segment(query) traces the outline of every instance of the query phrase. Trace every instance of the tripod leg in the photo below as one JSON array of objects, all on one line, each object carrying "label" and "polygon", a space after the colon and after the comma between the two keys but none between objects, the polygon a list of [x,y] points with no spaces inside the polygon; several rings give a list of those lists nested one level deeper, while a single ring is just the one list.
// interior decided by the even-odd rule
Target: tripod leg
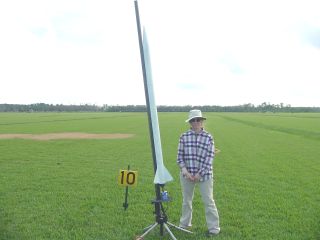
[{"label": "tripod leg", "polygon": [[166,229],[170,235],[173,240],[177,240],[169,228],[165,222],[164,224],[163,224]]},{"label": "tripod leg", "polygon": [[167,222],[167,224],[173,227],[175,227],[175,228],[185,232],[190,233],[192,233],[190,234],[194,233],[188,230],[177,226],[169,222]]},{"label": "tripod leg", "polygon": [[155,223],[151,226],[147,227],[149,228],[144,234],[139,237],[142,238],[145,236],[155,228],[158,224],[157,222]]},{"label": "tripod leg", "polygon": [[161,223],[160,226],[160,236],[163,236],[163,225],[165,224]]},{"label": "tripod leg", "polygon": [[152,224],[148,226],[143,229],[143,232],[145,232],[149,229],[155,225],[153,224]]}]

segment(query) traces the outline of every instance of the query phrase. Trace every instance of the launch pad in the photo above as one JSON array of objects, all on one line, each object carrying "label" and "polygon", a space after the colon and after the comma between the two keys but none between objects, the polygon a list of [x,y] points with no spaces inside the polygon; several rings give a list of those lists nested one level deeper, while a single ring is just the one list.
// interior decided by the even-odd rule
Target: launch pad
[{"label": "launch pad", "polygon": [[136,239],[142,239],[159,225],[160,229],[160,236],[164,236],[164,229],[168,232],[173,240],[177,240],[168,226],[172,227],[191,234],[192,232],[183,228],[176,226],[168,221],[168,218],[163,207],[163,202],[168,201],[162,197],[160,188],[163,188],[165,183],[171,181],[173,179],[169,172],[164,166],[163,159],[158,118],[152,79],[151,62],[147,37],[145,28],[142,35],[138,4],[138,0],[134,0],[137,28],[140,51],[140,55],[143,78],[146,102],[148,117],[150,140],[152,152],[154,171],[155,176],[154,180],[156,199],[151,203],[155,205],[155,222],[144,229],[145,233]]},{"label": "launch pad", "polygon": [[144,229],[144,233],[136,239],[142,239],[153,230],[158,226],[160,227],[160,236],[163,236],[165,232],[164,230],[168,231],[167,232],[173,240],[177,240],[177,239],[172,232],[169,227],[169,226],[177,229],[184,232],[192,234],[193,232],[175,225],[169,222],[165,211],[162,203],[165,201],[161,199],[160,189],[160,184],[156,184],[156,192],[157,194],[157,189],[159,189],[159,197],[160,199],[158,199],[158,194],[157,195],[157,199],[151,202],[155,205],[155,215],[156,220],[155,223],[150,225],[145,228]]}]

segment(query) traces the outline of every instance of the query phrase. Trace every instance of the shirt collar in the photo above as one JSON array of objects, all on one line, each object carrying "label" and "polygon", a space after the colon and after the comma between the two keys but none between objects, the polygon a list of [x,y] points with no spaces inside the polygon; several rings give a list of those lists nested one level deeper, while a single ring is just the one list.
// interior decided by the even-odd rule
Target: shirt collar
[{"label": "shirt collar", "polygon": [[200,134],[204,132],[204,128],[203,127],[199,133],[197,133],[191,128],[190,127],[190,132],[192,132],[194,134]]}]

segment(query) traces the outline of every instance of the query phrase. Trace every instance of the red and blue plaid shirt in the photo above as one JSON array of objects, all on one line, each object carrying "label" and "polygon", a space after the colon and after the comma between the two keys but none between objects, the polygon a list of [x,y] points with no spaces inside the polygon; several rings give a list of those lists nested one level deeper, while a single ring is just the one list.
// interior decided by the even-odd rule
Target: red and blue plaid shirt
[{"label": "red and blue plaid shirt", "polygon": [[213,138],[211,134],[204,130],[197,134],[193,130],[189,130],[181,135],[179,142],[177,158],[177,163],[180,168],[186,167],[186,168],[193,176],[199,173],[201,177],[200,181],[205,181],[213,177],[212,164],[214,156],[214,143]]}]

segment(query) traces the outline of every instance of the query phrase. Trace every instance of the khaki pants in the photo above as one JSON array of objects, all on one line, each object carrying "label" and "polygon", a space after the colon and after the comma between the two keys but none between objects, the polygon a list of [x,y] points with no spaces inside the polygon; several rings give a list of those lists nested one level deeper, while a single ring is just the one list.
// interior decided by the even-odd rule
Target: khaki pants
[{"label": "khaki pants", "polygon": [[199,182],[195,183],[190,181],[185,178],[180,173],[180,178],[182,189],[183,198],[182,211],[182,215],[180,219],[180,227],[190,227],[192,219],[192,204],[194,193],[195,186],[198,184],[200,188],[201,195],[203,203],[205,207],[205,213],[207,225],[209,231],[215,233],[220,233],[219,218],[218,212],[213,198],[213,180],[211,179],[203,182]]}]

